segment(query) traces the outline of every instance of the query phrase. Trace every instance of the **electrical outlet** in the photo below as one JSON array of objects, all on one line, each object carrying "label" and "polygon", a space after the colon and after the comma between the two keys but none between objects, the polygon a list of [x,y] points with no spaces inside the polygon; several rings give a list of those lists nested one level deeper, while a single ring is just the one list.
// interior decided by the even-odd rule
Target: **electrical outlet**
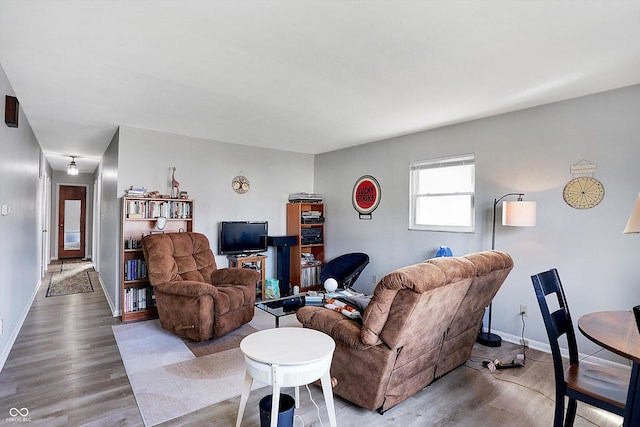
[{"label": "electrical outlet", "polygon": [[373,275],[372,278],[372,282],[373,284],[377,284],[377,279],[376,275]]},{"label": "electrical outlet", "polygon": [[520,308],[520,312],[518,312],[524,316],[524,317],[528,317],[528,309],[527,305],[522,305],[521,303]]}]

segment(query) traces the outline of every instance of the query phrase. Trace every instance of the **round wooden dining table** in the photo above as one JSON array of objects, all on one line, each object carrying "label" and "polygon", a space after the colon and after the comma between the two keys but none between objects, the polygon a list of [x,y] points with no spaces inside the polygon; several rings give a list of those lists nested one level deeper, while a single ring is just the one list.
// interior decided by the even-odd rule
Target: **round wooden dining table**
[{"label": "round wooden dining table", "polygon": [[640,426],[640,388],[639,379],[640,353],[640,333],[634,315],[631,311],[605,311],[587,314],[578,319],[578,328],[583,335],[600,346],[618,355],[628,359],[632,362],[632,370],[625,410],[624,427]]}]

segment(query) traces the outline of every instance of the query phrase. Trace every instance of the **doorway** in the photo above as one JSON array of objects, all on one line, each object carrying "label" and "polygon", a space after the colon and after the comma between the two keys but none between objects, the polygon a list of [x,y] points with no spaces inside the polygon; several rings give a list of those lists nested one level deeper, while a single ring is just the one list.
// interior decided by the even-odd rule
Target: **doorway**
[{"label": "doorway", "polygon": [[59,185],[59,205],[58,214],[59,221],[58,234],[58,258],[85,258],[85,235],[86,213],[86,187],[82,186]]},{"label": "doorway", "polygon": [[51,217],[51,178],[44,172],[42,178],[43,185],[42,192],[42,238],[41,247],[42,251],[41,258],[41,277],[44,277],[49,263],[51,259],[49,233]]}]

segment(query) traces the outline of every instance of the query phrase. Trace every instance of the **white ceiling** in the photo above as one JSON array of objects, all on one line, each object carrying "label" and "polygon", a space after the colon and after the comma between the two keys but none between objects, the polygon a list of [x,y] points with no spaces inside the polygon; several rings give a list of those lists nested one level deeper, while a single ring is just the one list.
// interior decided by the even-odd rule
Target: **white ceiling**
[{"label": "white ceiling", "polygon": [[54,169],[65,169],[71,155],[77,155],[81,171],[92,171],[119,125],[162,131],[214,140],[308,153],[319,153],[423,130],[640,83],[640,1],[583,0],[503,0],[465,1],[443,0],[204,0],[0,0],[0,62],[42,147]]}]

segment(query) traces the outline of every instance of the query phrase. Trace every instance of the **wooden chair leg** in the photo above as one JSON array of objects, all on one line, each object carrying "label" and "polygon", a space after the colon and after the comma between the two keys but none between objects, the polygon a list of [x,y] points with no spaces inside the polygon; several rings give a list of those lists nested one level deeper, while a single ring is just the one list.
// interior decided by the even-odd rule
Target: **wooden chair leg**
[{"label": "wooden chair leg", "polygon": [[564,426],[565,427],[573,427],[574,422],[576,413],[577,406],[577,402],[576,399],[570,398],[569,398]]}]

